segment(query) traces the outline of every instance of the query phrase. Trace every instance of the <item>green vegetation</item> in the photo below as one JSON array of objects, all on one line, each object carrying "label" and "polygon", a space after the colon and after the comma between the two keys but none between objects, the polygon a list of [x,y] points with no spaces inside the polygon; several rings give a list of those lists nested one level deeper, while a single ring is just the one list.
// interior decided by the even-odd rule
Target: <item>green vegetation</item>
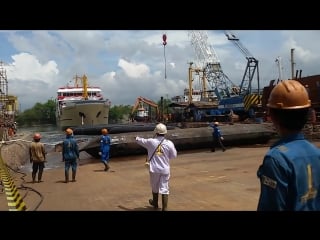
[{"label": "green vegetation", "polygon": [[16,122],[17,122],[19,126],[29,126],[37,124],[56,124],[55,117],[55,101],[53,100],[48,100],[45,104],[37,103],[30,109],[28,109],[23,112],[18,114],[16,118]]},{"label": "green vegetation", "polygon": [[132,106],[130,105],[115,105],[110,108],[109,115],[109,124],[125,122],[128,122],[129,117],[131,113]]}]

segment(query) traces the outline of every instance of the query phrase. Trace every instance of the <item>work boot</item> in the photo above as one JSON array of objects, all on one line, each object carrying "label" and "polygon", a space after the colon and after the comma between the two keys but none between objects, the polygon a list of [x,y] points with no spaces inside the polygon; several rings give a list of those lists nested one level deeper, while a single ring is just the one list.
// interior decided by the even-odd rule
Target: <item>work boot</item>
[{"label": "work boot", "polygon": [[76,175],[76,171],[72,172],[72,182],[76,182],[76,178],[75,180]]},{"label": "work boot", "polygon": [[32,173],[32,182],[35,183],[36,173]]},{"label": "work boot", "polygon": [[104,163],[105,167],[104,171],[108,171],[110,167],[108,164],[109,163]]},{"label": "work boot", "polygon": [[168,199],[168,194],[162,194],[162,211],[167,211]]},{"label": "work boot", "polygon": [[42,182],[42,177],[43,171],[39,171],[38,176],[38,181],[39,183]]},{"label": "work boot", "polygon": [[153,197],[153,199],[149,199],[149,204],[155,208],[156,210],[158,207],[158,193],[152,193]]},{"label": "work boot", "polygon": [[65,183],[68,183],[69,181],[69,173],[65,172]]}]

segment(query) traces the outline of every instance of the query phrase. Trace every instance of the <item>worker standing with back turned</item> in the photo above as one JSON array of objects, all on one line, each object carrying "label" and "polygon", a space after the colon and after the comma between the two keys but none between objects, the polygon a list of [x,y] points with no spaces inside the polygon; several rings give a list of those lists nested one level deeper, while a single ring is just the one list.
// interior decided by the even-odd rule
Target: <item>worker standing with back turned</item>
[{"label": "worker standing with back turned", "polygon": [[154,138],[144,138],[136,136],[135,139],[138,144],[147,149],[148,153],[148,159],[150,163],[149,170],[149,178],[152,191],[152,199],[149,199],[149,203],[154,209],[158,209],[158,197],[160,193],[162,197],[162,211],[167,211],[168,207],[169,190],[170,168],[170,161],[177,157],[177,151],[174,144],[171,140],[164,138],[167,133],[167,126],[161,123],[158,123],[154,130],[156,134]]},{"label": "worker standing with back turned", "polygon": [[274,87],[270,94],[267,105],[270,117],[280,137],[280,139],[272,145],[264,157],[262,165],[258,168],[257,175],[260,180],[261,187],[259,200],[257,208],[258,211],[301,211],[320,210],[320,149],[307,140],[303,135],[302,130],[308,119],[308,113],[311,106],[311,102],[304,86],[299,82],[295,80],[283,80]]},{"label": "worker standing with back turned", "polygon": [[37,174],[38,172],[38,177],[37,179],[39,183],[42,182],[42,177],[45,166],[46,157],[46,153],[45,149],[44,144],[40,142],[41,138],[41,134],[39,133],[35,133],[33,137],[34,141],[30,144],[29,151],[30,164],[31,162],[32,164],[32,182],[35,183]]},{"label": "worker standing with back turned", "polygon": [[65,183],[69,183],[69,170],[71,166],[72,172],[72,182],[76,182],[76,176],[78,163],[77,160],[79,160],[79,150],[77,142],[74,138],[73,135],[73,131],[71,128],[67,128],[65,132],[66,133],[66,137],[63,141],[62,146],[62,161],[65,162]]}]

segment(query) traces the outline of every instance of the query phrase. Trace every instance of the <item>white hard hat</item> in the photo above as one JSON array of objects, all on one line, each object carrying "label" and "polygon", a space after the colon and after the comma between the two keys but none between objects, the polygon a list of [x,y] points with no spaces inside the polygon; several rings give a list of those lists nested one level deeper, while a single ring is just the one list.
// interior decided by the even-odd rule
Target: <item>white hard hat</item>
[{"label": "white hard hat", "polygon": [[214,121],[214,125],[218,126],[219,124],[220,123],[216,121],[215,123]]},{"label": "white hard hat", "polygon": [[167,132],[167,128],[164,124],[160,123],[158,124],[157,124],[155,128],[155,132],[159,134],[166,134]]}]

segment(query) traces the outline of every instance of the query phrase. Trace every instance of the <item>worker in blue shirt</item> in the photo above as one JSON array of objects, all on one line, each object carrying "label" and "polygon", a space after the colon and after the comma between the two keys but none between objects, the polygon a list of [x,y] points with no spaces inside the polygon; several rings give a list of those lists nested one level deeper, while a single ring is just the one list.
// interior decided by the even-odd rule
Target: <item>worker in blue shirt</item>
[{"label": "worker in blue shirt", "polygon": [[267,105],[270,117],[280,137],[280,139],[272,145],[264,157],[262,165],[258,168],[257,175],[260,180],[261,189],[257,209],[259,211],[301,211],[320,210],[320,150],[303,136],[302,130],[308,119],[308,113],[311,106],[307,90],[301,83],[295,80],[283,80],[274,87],[270,94]]},{"label": "worker in blue shirt", "polygon": [[215,152],[216,146],[219,144],[223,152],[227,150],[226,149],[222,141],[224,140],[224,136],[223,138],[221,131],[219,127],[219,122],[215,122],[212,124],[213,123],[209,123],[209,126],[213,128],[212,135],[213,140],[212,143],[212,147],[211,151],[214,152]]},{"label": "worker in blue shirt", "polygon": [[100,151],[99,153],[101,157],[101,161],[104,165],[105,166],[104,171],[108,171],[110,167],[109,165],[110,155],[110,149],[111,139],[106,128],[103,128],[101,131],[102,134],[100,138]]}]

